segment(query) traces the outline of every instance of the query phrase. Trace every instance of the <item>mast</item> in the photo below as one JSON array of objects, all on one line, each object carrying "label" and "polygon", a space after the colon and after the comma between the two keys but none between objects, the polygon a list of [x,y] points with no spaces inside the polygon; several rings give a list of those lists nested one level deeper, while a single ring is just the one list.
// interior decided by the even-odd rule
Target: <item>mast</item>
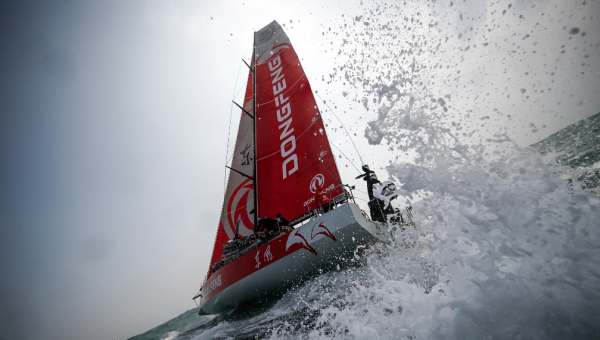
[{"label": "mast", "polygon": [[256,125],[257,114],[256,107],[256,72],[257,68],[256,61],[256,32],[254,32],[253,41],[253,57],[252,64],[253,68],[251,69],[253,78],[252,83],[253,95],[252,93],[253,107],[253,126],[254,152],[253,163],[254,161],[253,173],[254,191],[253,189],[254,203],[254,218],[253,220],[255,228],[258,224],[258,198],[257,191],[258,193],[257,172],[257,155],[256,148],[257,150]]}]

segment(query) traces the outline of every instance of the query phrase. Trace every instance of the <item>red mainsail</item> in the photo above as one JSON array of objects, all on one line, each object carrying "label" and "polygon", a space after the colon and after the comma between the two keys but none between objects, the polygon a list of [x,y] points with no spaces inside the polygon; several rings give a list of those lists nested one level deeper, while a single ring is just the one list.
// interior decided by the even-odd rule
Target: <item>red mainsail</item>
[{"label": "red mainsail", "polygon": [[[233,238],[237,227],[241,236],[251,235],[254,223],[253,209],[257,208],[258,217],[275,218],[278,213],[291,221],[317,208],[316,194],[319,187],[324,187],[332,199],[343,193],[340,176],[331,151],[320,112],[315,101],[310,85],[290,41],[279,25],[274,21],[266,27],[255,33],[255,46],[252,66],[256,65],[254,77],[251,70],[249,74],[243,108],[255,117],[254,119],[242,111],[231,168],[235,170],[230,172],[210,266],[215,264],[221,256],[223,245]],[[255,82],[256,109],[253,100],[253,77]],[[254,202],[254,191],[257,187],[258,206]],[[255,138],[257,144],[255,161],[254,142]]]},{"label": "red mainsail", "polygon": [[255,33],[256,73],[256,116],[258,212],[260,217],[275,217],[279,213],[288,220],[292,220],[316,208],[315,194],[319,186],[326,188],[332,198],[342,194],[341,179],[331,151],[320,112],[315,101],[311,88],[298,57],[285,33],[274,20],[272,23]]}]

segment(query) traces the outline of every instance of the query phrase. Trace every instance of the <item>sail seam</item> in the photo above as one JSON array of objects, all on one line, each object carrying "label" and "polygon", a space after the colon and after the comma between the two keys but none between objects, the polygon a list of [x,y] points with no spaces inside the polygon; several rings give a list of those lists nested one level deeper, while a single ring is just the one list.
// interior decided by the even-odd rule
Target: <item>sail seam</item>
[{"label": "sail seam", "polygon": [[[304,135],[318,120],[319,119],[315,119],[297,138],[298,139]],[[272,156],[279,152],[281,150],[277,150],[270,154],[261,158],[257,159],[257,161],[260,161],[267,158]]]},{"label": "sail seam", "polygon": [[[306,78],[306,76],[302,76],[304,77],[300,77],[292,86],[290,86],[288,90],[283,92],[280,96],[286,94],[292,90],[296,84],[304,78]],[[257,102],[257,107],[261,107],[260,106],[275,102],[275,99],[273,99],[273,100],[259,104]],[[279,98],[277,97],[276,97],[274,98]]]}]

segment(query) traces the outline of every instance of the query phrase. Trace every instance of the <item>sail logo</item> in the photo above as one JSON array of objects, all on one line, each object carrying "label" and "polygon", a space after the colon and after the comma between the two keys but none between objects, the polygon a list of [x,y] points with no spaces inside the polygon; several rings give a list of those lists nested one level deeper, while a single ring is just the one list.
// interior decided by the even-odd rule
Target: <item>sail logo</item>
[{"label": "sail logo", "polygon": [[263,43],[269,40],[273,34],[274,30],[271,26],[269,26],[264,29],[258,32],[257,33],[257,39],[259,44]]},{"label": "sail logo", "polygon": [[309,244],[304,235],[303,235],[298,231],[301,229],[295,229],[290,235],[288,238],[286,245],[286,251],[288,251],[291,246],[295,244],[300,244],[301,247],[307,250],[311,253],[317,256],[318,254],[316,250]]},{"label": "sail logo", "polygon": [[280,138],[280,150],[281,156],[284,160],[282,164],[282,175],[284,180],[298,170],[298,157],[294,152],[296,148],[296,139],[293,133],[294,129],[292,126],[291,106],[289,101],[289,97],[285,97],[283,91],[288,87],[284,77],[282,63],[279,55],[269,61],[268,65],[271,72],[273,93],[277,110],[277,119],[280,124],[278,129],[281,131]]},{"label": "sail logo", "polygon": [[323,185],[325,181],[324,176],[321,174],[316,174],[311,181],[310,186],[310,190],[314,195],[317,191],[317,189]]},{"label": "sail logo", "polygon": [[[318,189],[318,188],[322,187],[325,192],[329,192],[335,188],[334,184],[330,184],[327,188],[324,184],[325,180],[323,174],[318,174],[313,177],[309,186],[310,191],[314,194],[316,194]],[[312,197],[305,201],[303,205],[305,207],[309,206],[311,203],[315,201],[315,196],[312,196]]]},{"label": "sail logo", "polygon": [[338,242],[337,241],[336,237],[332,234],[328,228],[323,225],[322,221],[319,225],[315,224],[311,230],[311,240],[315,238],[318,235],[323,235],[331,239],[336,242]]},{"label": "sail logo", "polygon": [[253,228],[253,223],[249,212],[251,207],[248,206],[249,201],[252,202],[250,197],[253,197],[254,184],[250,179],[246,179],[234,190],[229,199],[227,209],[227,217],[228,227],[224,226],[227,233],[230,239],[233,239],[236,231],[236,226],[237,226],[239,234],[243,236],[249,235]]},{"label": "sail logo", "polygon": [[323,222],[316,222],[310,230],[309,234],[305,236],[300,230],[307,231],[307,228],[300,228],[296,229],[292,232],[288,238],[286,245],[286,251],[288,251],[290,247],[298,243],[300,246],[316,256],[318,256],[318,252],[310,245],[307,239],[310,234],[310,240],[313,241],[318,235],[322,235],[329,238],[335,242],[337,242],[337,238],[333,234],[327,227],[323,225]]}]

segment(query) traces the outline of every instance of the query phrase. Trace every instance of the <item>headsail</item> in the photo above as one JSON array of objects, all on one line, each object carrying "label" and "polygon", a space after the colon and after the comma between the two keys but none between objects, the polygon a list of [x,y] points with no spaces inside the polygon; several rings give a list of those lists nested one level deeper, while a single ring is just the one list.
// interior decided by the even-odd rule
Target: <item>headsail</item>
[{"label": "headsail", "polygon": [[316,208],[315,195],[318,186],[323,186],[331,191],[332,198],[342,193],[340,176],[331,151],[320,112],[315,101],[312,91],[299,59],[286,35],[277,22],[273,21],[266,27],[255,33],[256,87],[256,118],[258,209],[259,217],[275,217],[278,212],[290,221]]},{"label": "headsail", "polygon": [[[225,195],[211,262],[211,267],[221,256],[223,245],[234,237],[237,227],[241,236],[245,236],[251,234],[254,226],[254,218],[250,211],[255,208],[254,199],[254,182],[249,178],[237,172],[238,171],[250,177],[254,176],[254,136],[253,119],[242,111],[240,121],[234,152],[231,164],[231,168],[236,171],[230,171]],[[243,106],[246,111],[253,114],[253,89],[252,72],[249,72],[248,81]]]}]

